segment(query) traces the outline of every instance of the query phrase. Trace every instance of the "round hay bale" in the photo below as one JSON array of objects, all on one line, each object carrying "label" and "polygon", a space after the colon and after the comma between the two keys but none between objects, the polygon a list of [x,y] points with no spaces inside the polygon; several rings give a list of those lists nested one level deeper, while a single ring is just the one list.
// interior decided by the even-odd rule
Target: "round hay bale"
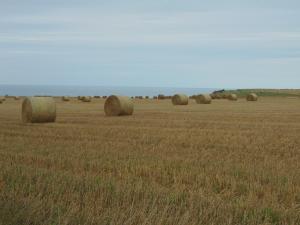
[{"label": "round hay bale", "polygon": [[208,94],[204,94],[196,96],[196,103],[199,104],[211,104],[212,100],[211,96]]},{"label": "round hay bale", "polygon": [[83,96],[82,98],[82,102],[91,102],[92,101],[92,97],[90,96]]},{"label": "round hay bale", "polygon": [[55,122],[56,118],[56,105],[54,99],[51,97],[26,97],[23,102],[22,107],[22,121],[25,123],[40,123]]},{"label": "round hay bale", "polygon": [[18,96],[14,96],[14,100],[20,100],[20,97]]},{"label": "round hay bale", "polygon": [[229,100],[233,101],[237,101],[238,99],[238,98],[236,94],[229,94],[227,98]]},{"label": "round hay bale", "polygon": [[257,101],[258,99],[258,98],[257,94],[253,93],[251,93],[247,95],[247,101]]},{"label": "round hay bale", "polygon": [[62,101],[70,101],[70,97],[66,96],[63,96],[62,99]]},{"label": "round hay bale", "polygon": [[183,94],[176,94],[172,97],[172,101],[173,105],[188,105],[189,97],[187,95]]},{"label": "round hay bale", "polygon": [[122,96],[110,95],[105,102],[104,107],[104,109],[106,116],[119,116],[132,115],[134,110],[134,106],[131,98],[130,98],[126,96]]},{"label": "round hay bale", "polygon": [[77,99],[81,101],[83,100],[84,96],[78,96]]}]

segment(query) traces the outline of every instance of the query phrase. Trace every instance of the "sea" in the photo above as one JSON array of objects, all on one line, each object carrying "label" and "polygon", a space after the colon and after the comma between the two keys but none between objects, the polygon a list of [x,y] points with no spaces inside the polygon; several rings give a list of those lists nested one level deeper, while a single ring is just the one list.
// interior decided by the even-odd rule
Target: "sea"
[{"label": "sea", "polygon": [[0,85],[0,96],[34,96],[36,95],[47,96],[108,96],[114,94],[118,95],[133,96],[157,96],[158,94],[169,95],[173,95],[177,93],[183,93],[189,95],[201,94],[210,93],[219,89],[215,88],[195,88],[173,87],[145,87],[113,86],[91,86],[51,85]]}]

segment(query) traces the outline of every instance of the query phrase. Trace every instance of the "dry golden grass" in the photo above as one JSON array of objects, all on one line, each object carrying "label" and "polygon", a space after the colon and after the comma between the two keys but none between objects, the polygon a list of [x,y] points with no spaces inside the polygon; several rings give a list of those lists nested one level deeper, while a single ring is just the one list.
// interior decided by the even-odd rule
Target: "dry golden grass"
[{"label": "dry golden grass", "polygon": [[193,99],[188,106],[173,107],[171,100],[135,100],[135,112],[133,116],[125,117],[105,117],[103,109],[104,99],[94,99],[92,103],[86,104],[73,99],[67,104],[57,98],[57,122],[49,124],[21,124],[21,103],[10,99],[0,105],[0,224],[116,224],[160,224],[164,225],[187,224],[284,224],[295,225],[300,223],[300,99],[284,98],[260,98],[258,102],[216,100],[210,105],[197,105]]}]

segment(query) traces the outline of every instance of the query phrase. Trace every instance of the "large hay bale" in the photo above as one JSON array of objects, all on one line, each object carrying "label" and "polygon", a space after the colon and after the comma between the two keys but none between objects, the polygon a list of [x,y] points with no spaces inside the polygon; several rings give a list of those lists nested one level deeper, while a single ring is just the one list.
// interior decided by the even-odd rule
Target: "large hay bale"
[{"label": "large hay bale", "polygon": [[77,99],[81,101],[83,100],[84,96],[78,96]]},{"label": "large hay bale", "polygon": [[66,96],[63,96],[62,99],[62,101],[70,101],[70,97]]},{"label": "large hay bale", "polygon": [[22,121],[25,123],[38,123],[55,122],[56,118],[56,105],[54,99],[51,97],[26,97],[23,102],[22,107]]},{"label": "large hay bale", "polygon": [[238,98],[236,94],[229,94],[227,98],[229,100],[233,101],[237,101],[238,99]]},{"label": "large hay bale", "polygon": [[188,105],[189,99],[189,97],[187,95],[183,94],[176,94],[172,97],[172,101],[173,105]]},{"label": "large hay bale", "polygon": [[257,101],[258,100],[258,96],[254,93],[251,93],[247,95],[247,101]]},{"label": "large hay bale", "polygon": [[82,98],[82,102],[91,102],[92,101],[92,97],[90,96],[83,96]]},{"label": "large hay bale", "polygon": [[119,116],[132,115],[134,110],[134,106],[131,98],[130,98],[126,96],[122,96],[110,95],[105,102],[104,109],[106,115],[109,116]]},{"label": "large hay bale", "polygon": [[211,104],[212,100],[211,96],[208,94],[204,94],[196,96],[196,100],[195,98],[197,104]]}]

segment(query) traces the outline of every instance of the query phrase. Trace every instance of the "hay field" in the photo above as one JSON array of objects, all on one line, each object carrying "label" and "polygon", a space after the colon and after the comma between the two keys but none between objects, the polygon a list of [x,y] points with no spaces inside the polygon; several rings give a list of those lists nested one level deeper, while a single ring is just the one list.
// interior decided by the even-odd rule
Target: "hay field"
[{"label": "hay field", "polygon": [[104,117],[104,99],[94,99],[90,104],[73,99],[69,103],[57,98],[57,122],[50,124],[35,124],[23,125],[20,118],[21,102],[10,99],[0,106],[0,224],[6,225],[15,224],[120,224],[124,225],[139,224],[183,225],[204,224],[286,224],[293,225],[300,224],[300,98],[265,97],[256,102],[216,100],[210,105],[198,105],[193,101],[189,106],[173,106],[170,100],[135,100],[135,111],[133,116],[125,117]]}]

